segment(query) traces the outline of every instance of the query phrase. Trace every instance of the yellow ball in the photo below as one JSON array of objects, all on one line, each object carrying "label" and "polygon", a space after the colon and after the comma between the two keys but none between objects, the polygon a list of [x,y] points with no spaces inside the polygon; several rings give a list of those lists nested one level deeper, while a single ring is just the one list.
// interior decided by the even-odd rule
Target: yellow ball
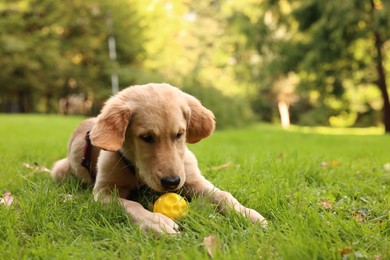
[{"label": "yellow ball", "polygon": [[179,195],[175,193],[166,193],[164,194],[158,198],[154,205],[153,212],[158,213],[160,213],[172,219],[178,219],[182,217],[185,217],[188,213],[188,204],[186,200],[182,197]]}]

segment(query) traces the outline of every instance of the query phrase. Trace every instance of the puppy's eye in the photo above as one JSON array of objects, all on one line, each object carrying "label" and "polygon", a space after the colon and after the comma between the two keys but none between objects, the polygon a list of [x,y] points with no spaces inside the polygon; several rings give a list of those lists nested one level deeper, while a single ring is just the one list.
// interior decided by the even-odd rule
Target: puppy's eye
[{"label": "puppy's eye", "polygon": [[183,132],[180,132],[176,134],[175,139],[178,140],[183,136]]},{"label": "puppy's eye", "polygon": [[147,134],[145,135],[141,135],[140,138],[145,142],[151,144],[154,142],[154,139],[152,135]]}]

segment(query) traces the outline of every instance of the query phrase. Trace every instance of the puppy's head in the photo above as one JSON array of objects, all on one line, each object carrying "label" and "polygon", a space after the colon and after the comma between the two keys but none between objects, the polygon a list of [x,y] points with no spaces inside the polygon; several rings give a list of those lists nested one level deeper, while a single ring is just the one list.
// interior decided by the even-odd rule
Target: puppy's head
[{"label": "puppy's head", "polygon": [[92,144],[105,150],[114,152],[120,150],[135,164],[140,178],[151,188],[159,192],[176,190],[182,187],[186,179],[184,165],[185,143],[195,143],[210,135],[215,130],[215,123],[213,113],[201,105],[197,99],[167,84],[149,84],[127,88],[108,100],[102,110],[90,134]]}]

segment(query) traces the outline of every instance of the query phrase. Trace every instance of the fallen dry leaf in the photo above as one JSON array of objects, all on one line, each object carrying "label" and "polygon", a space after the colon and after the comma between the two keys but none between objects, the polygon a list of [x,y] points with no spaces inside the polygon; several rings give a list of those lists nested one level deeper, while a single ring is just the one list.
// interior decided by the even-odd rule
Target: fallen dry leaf
[{"label": "fallen dry leaf", "polygon": [[206,169],[205,171],[214,171],[221,170],[231,167],[231,163],[227,163],[217,166],[211,167]]},{"label": "fallen dry leaf", "polygon": [[214,254],[217,248],[221,246],[217,240],[217,239],[214,235],[210,235],[210,236],[204,238],[203,243],[203,244],[205,247],[209,256],[212,258],[214,257]]},{"label": "fallen dry leaf", "polygon": [[333,166],[337,166],[341,165],[341,162],[335,161],[330,162],[330,165]]},{"label": "fallen dry leaf", "polygon": [[3,193],[3,198],[0,198],[0,204],[2,204],[6,206],[11,206],[14,201],[14,197],[12,196],[10,192],[7,191]]},{"label": "fallen dry leaf", "polygon": [[353,252],[352,251],[350,248],[344,248],[340,250],[340,254],[343,256],[347,255]]},{"label": "fallen dry leaf", "polygon": [[34,165],[31,165],[27,163],[23,163],[23,166],[26,168],[31,170],[35,172],[49,172],[50,174],[51,170],[43,166],[40,166],[38,163],[34,162]]},{"label": "fallen dry leaf", "polygon": [[363,222],[364,222],[366,217],[369,213],[369,210],[365,207],[364,206],[359,209],[359,210],[354,213],[354,216],[355,220],[356,220],[362,223]]},{"label": "fallen dry leaf", "polygon": [[325,166],[323,167],[330,166],[335,166],[333,167],[341,165],[341,162],[339,162],[334,160],[330,162],[323,161],[321,164],[321,166]]},{"label": "fallen dry leaf", "polygon": [[320,204],[326,209],[332,209],[332,203],[327,201],[321,201]]},{"label": "fallen dry leaf", "polygon": [[354,213],[354,217],[356,221],[357,220],[362,223],[363,222],[365,221],[365,215],[362,213],[358,211]]}]

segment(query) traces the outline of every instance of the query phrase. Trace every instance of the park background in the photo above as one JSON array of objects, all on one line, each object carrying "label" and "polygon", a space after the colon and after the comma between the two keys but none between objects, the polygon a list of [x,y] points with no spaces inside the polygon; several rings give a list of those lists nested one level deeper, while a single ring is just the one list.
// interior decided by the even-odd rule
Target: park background
[{"label": "park background", "polygon": [[[382,134],[390,131],[388,89],[390,62],[390,0],[384,0],[267,0],[181,0],[66,0],[0,0],[0,259],[268,259],[390,259],[390,135]],[[243,204],[260,212],[270,222],[267,231],[236,214],[223,215],[204,197],[194,197],[190,203],[190,214],[178,222],[182,231],[178,236],[157,238],[152,234],[144,233],[130,221],[118,203],[103,206],[93,200],[92,187],[83,185],[71,178],[62,185],[57,185],[50,179],[50,169],[54,162],[66,156],[69,137],[75,127],[86,117],[98,114],[105,100],[115,92],[130,85],[151,82],[168,82],[196,96],[215,113],[218,130],[211,137],[189,147],[194,153],[204,176],[221,189],[229,191]],[[150,209],[159,194],[146,194],[144,207]]]},{"label": "park background", "polygon": [[[96,115],[104,102],[116,90],[115,82],[112,88],[112,79],[119,78],[119,90],[134,84],[154,82],[166,82],[179,87],[201,99],[203,103],[215,113],[219,129],[246,125],[257,121],[282,123],[285,128],[290,124],[310,126],[318,125],[337,127],[362,127],[377,126],[390,133],[390,107],[388,93],[390,62],[390,4],[388,0],[357,0],[335,1],[316,0],[294,1],[285,0],[273,1],[251,0],[229,1],[207,0],[198,1],[184,0],[70,0],[66,1],[44,0],[20,0],[16,1],[0,0],[0,113],[50,113]],[[109,53],[108,42],[110,38],[113,52]]]}]

